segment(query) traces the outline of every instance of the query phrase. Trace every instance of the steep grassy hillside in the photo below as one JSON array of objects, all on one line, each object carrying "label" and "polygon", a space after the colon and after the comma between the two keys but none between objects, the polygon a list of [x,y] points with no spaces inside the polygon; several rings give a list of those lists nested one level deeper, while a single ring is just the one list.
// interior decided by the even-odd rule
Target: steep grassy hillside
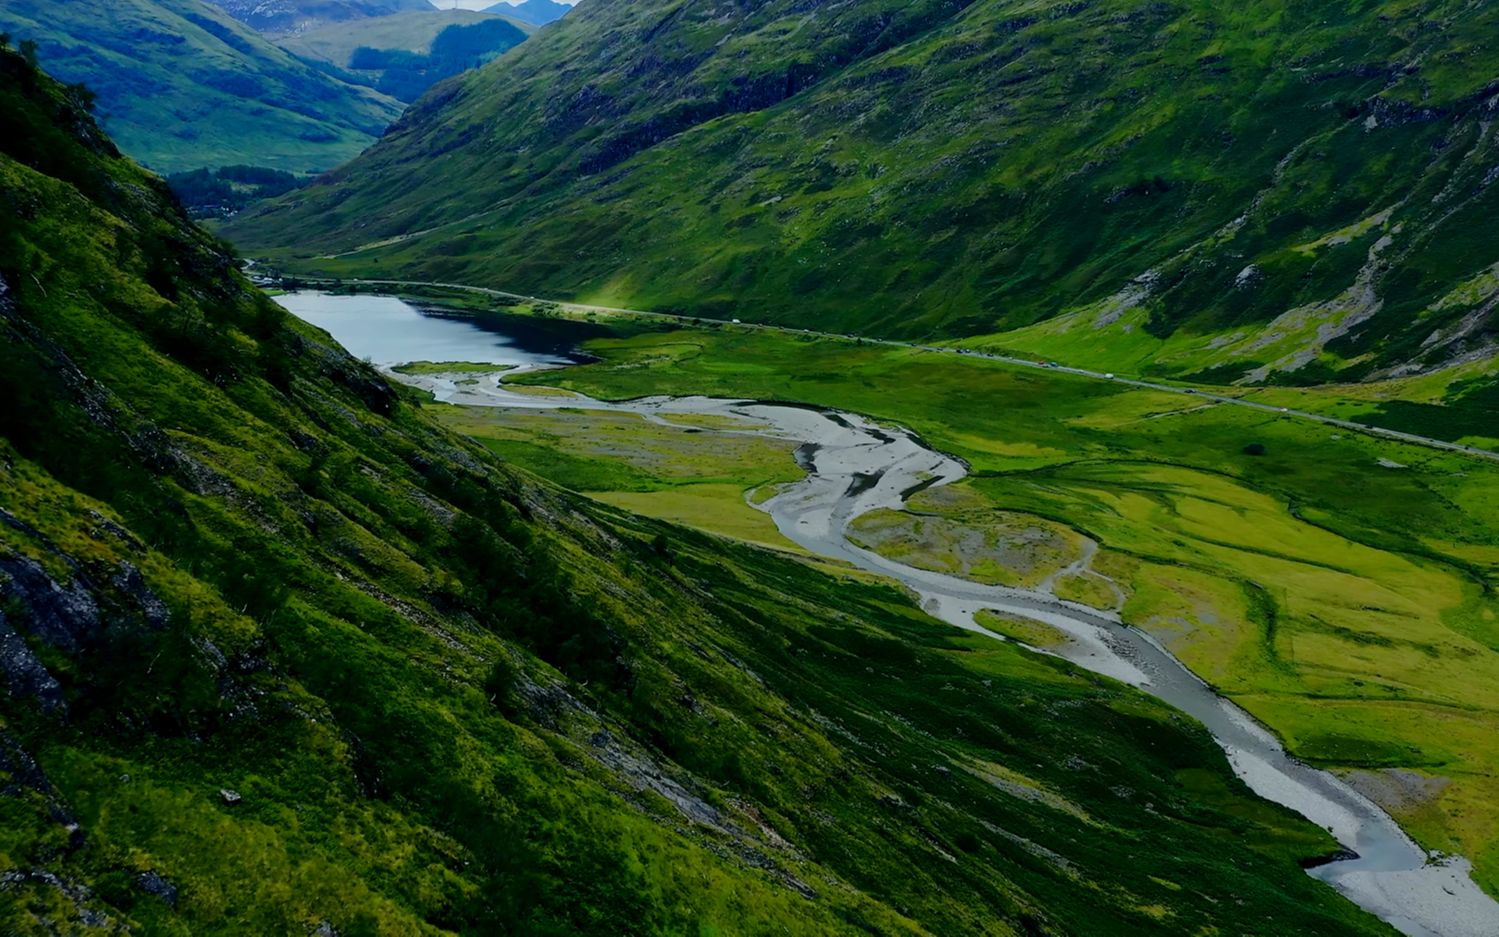
[{"label": "steep grassy hillside", "polygon": [[295,34],[330,23],[347,23],[404,12],[432,12],[435,7],[427,0],[208,0],[253,29],[272,34]]},{"label": "steep grassy hillside", "polygon": [[401,105],[391,98],[325,74],[300,61],[201,0],[113,0],[108,4],[58,3],[45,0],[7,0],[0,8],[0,28],[18,41],[35,40],[43,66],[65,81],[83,83],[98,96],[98,117],[126,152],[160,173],[245,164],[296,172],[327,169],[347,160],[369,145],[398,114]]},{"label": "steep grassy hillside", "polygon": [[38,935],[122,926],[150,934],[686,933],[1387,934],[1294,865],[1331,845],[1321,831],[1247,796],[1206,734],[1143,696],[1016,649],[940,628],[889,587],[825,576],[791,560],[600,507],[542,483],[434,424],[415,402],[246,285],[226,252],[175,210],[160,181],[119,156],[70,94],[6,51],[0,66],[0,199],[15,212],[0,233],[0,774],[0,931]]},{"label": "steep grassy hillside", "polygon": [[1499,29],[1499,7],[1456,0],[1309,3],[1118,0],[1073,4],[1004,0],[881,0],[839,5],[770,0],[721,8],[675,0],[590,0],[532,45],[415,109],[380,146],[321,185],[237,224],[230,234],[249,250],[302,260],[301,268],[402,272],[414,278],[482,283],[598,302],[909,336],[975,336],[1022,329],[1013,346],[1061,356],[1083,346],[1138,369],[1234,379],[1320,381],[1426,367],[1491,351],[1499,253],[1486,221],[1499,206],[1489,114],[1498,59],[1477,37]]}]

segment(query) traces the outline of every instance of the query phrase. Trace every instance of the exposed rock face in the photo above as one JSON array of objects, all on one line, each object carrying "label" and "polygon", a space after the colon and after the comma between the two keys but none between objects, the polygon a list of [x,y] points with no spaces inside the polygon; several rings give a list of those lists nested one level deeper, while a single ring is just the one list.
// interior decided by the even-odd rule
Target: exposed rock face
[{"label": "exposed rock face", "polygon": [[0,732],[0,797],[39,800],[41,814],[67,832],[66,851],[74,852],[86,844],[86,836],[74,814],[35,759],[16,739],[6,732]]},{"label": "exposed rock face", "polygon": [[618,737],[605,730],[597,733],[590,740],[594,757],[637,790],[648,790],[666,799],[690,820],[715,829],[721,828],[722,818],[717,810],[700,797],[690,791],[679,781],[669,775],[643,752],[630,750]]},{"label": "exposed rock face", "polygon": [[54,818],[65,825],[74,825],[73,817],[62,805],[50,781],[32,756],[8,733],[0,732],[0,772],[9,777],[0,786],[0,795],[17,796],[29,792],[40,794],[51,803]]},{"label": "exposed rock face", "polygon": [[0,611],[0,673],[10,694],[17,698],[35,697],[44,711],[51,712],[66,708],[59,683],[34,655],[21,636],[9,623],[3,611]]},{"label": "exposed rock face", "polygon": [[[22,631],[64,651],[75,653],[97,632],[100,619],[98,606],[86,587],[77,582],[66,590],[49,576],[39,563],[22,556],[12,556],[0,560],[0,677],[11,696],[20,699],[35,698],[44,712],[65,712],[67,707],[60,683],[33,652]],[[23,532],[41,536],[28,528]]]},{"label": "exposed rock face", "polygon": [[137,605],[147,625],[154,630],[158,630],[166,626],[169,618],[169,610],[163,601],[147,587],[138,569],[128,561],[122,563],[118,573],[111,582],[113,586]]},{"label": "exposed rock face", "polygon": [[159,899],[170,907],[176,907],[178,896],[178,888],[156,871],[148,871],[138,875],[135,880],[136,886],[142,891]]},{"label": "exposed rock face", "polygon": [[122,561],[108,583],[113,589],[102,592],[80,569],[78,562],[55,549],[39,531],[14,523],[10,524],[38,541],[74,572],[65,586],[39,561],[17,554],[0,557],[0,684],[14,699],[34,698],[45,713],[66,713],[68,707],[61,683],[36,654],[33,642],[39,642],[75,658],[97,645],[103,632],[111,625],[160,631],[167,626],[171,614],[166,604],[147,585],[136,565]]},{"label": "exposed rock face", "polygon": [[43,933],[75,933],[95,931],[115,934],[128,932],[118,921],[96,907],[94,895],[88,887],[76,881],[64,878],[44,869],[13,870],[0,873],[0,896],[8,900],[16,894],[51,892],[61,898],[67,926],[59,929],[57,921],[45,920],[36,922],[46,927]]},{"label": "exposed rock face", "polygon": [[24,557],[15,556],[0,560],[0,599],[16,602],[25,610],[24,625],[27,631],[54,647],[69,653],[76,653],[86,647],[97,634],[102,623],[99,607],[85,579],[76,579],[65,588],[54,580],[39,563]]},{"label": "exposed rock face", "polygon": [[99,605],[84,580],[75,580],[65,589],[54,580],[38,562],[19,556],[12,559],[0,559],[0,596],[19,603],[25,610],[25,629],[55,648],[74,654],[87,646],[99,630]]}]

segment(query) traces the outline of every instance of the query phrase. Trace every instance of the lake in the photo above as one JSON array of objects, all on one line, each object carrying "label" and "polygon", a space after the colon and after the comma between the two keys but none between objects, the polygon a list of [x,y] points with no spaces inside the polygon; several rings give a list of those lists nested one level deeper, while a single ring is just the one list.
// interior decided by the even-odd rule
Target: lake
[{"label": "lake", "polygon": [[490,312],[475,316],[415,304],[392,296],[297,291],[276,297],[277,302],[296,316],[329,332],[350,353],[383,368],[415,361],[454,361],[512,365],[518,367],[571,364],[591,360],[576,349],[587,338],[612,334],[605,328],[575,321]]}]

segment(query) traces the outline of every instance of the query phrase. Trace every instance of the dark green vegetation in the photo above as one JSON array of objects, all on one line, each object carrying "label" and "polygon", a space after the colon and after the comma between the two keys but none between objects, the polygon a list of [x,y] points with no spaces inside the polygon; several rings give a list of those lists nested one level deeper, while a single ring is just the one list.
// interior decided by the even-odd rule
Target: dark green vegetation
[{"label": "dark green vegetation", "polygon": [[192,216],[201,218],[231,215],[257,200],[284,194],[304,184],[304,178],[283,171],[250,166],[227,166],[215,170],[203,169],[169,175],[166,181],[173,192]]},{"label": "dark green vegetation", "polygon": [[380,17],[406,12],[432,12],[435,7],[427,0],[278,0],[269,4],[263,0],[208,0],[248,26],[265,33],[278,34],[298,33],[329,23],[356,23],[369,17]]},{"label": "dark green vegetation", "polygon": [[232,227],[240,244],[316,269],[479,284],[604,304],[907,336],[996,336],[994,343],[1069,361],[1082,348],[1116,368],[1224,381],[1362,379],[1407,363],[1426,368],[1484,349],[1492,340],[1499,254],[1489,220],[1499,208],[1488,114],[1496,57],[1477,37],[1499,30],[1499,6],[1455,0],[1308,3],[1125,0],[1043,5],[1021,0],[876,0],[815,8],[788,0],[715,7],[678,0],[591,0],[542,37],[407,115],[393,135],[332,178]]},{"label": "dark green vegetation", "polygon": [[1489,449],[1499,448],[1499,382],[1494,379],[1492,361],[1481,359],[1440,372],[1367,384],[1306,388],[1272,387],[1254,391],[1251,399],[1338,416],[1366,424],[1447,440],[1462,440]]},{"label": "dark green vegetation", "polygon": [[878,932],[1073,934],[1388,933],[1293,865],[1331,846],[1322,832],[1247,795],[1208,736],[1146,697],[1039,657],[939,627],[892,589],[836,580],[770,554],[599,507],[539,481],[434,424],[416,403],[244,284],[230,255],[176,210],[162,182],[119,156],[67,91],[7,51],[0,56],[0,198],[14,213],[0,231],[0,634],[5,692],[0,698],[0,931],[69,933],[101,919],[152,934],[308,933],[327,924],[342,934]]},{"label": "dark green vegetation", "polygon": [[434,38],[427,53],[419,53],[398,49],[379,49],[362,45],[355,49],[347,65],[357,73],[376,73],[375,89],[404,101],[413,101],[437,82],[485,64],[526,39],[527,34],[515,25],[503,19],[495,18],[468,25],[453,25],[446,28]]},{"label": "dark green vegetation", "polygon": [[106,4],[36,0],[8,0],[0,6],[0,28],[17,41],[36,41],[42,66],[66,81],[85,84],[97,98],[97,115],[123,150],[161,174],[245,163],[293,172],[327,169],[355,155],[375,139],[399,112],[399,101],[315,70],[202,0],[113,0]]}]

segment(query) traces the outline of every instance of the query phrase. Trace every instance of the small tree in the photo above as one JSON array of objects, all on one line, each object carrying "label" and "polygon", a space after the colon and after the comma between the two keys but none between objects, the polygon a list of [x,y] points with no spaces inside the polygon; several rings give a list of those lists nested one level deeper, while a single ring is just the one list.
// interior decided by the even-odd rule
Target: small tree
[{"label": "small tree", "polygon": [[66,92],[71,100],[82,110],[89,112],[94,112],[97,99],[96,93],[83,83],[74,83],[66,86]]},{"label": "small tree", "polygon": [[515,693],[521,682],[521,671],[505,651],[500,651],[490,670],[484,678],[483,689],[491,704],[503,713],[513,716],[519,709]]},{"label": "small tree", "polygon": [[36,68],[38,64],[38,45],[36,41],[31,39],[21,40],[19,47],[19,51],[26,63],[33,68]]}]

